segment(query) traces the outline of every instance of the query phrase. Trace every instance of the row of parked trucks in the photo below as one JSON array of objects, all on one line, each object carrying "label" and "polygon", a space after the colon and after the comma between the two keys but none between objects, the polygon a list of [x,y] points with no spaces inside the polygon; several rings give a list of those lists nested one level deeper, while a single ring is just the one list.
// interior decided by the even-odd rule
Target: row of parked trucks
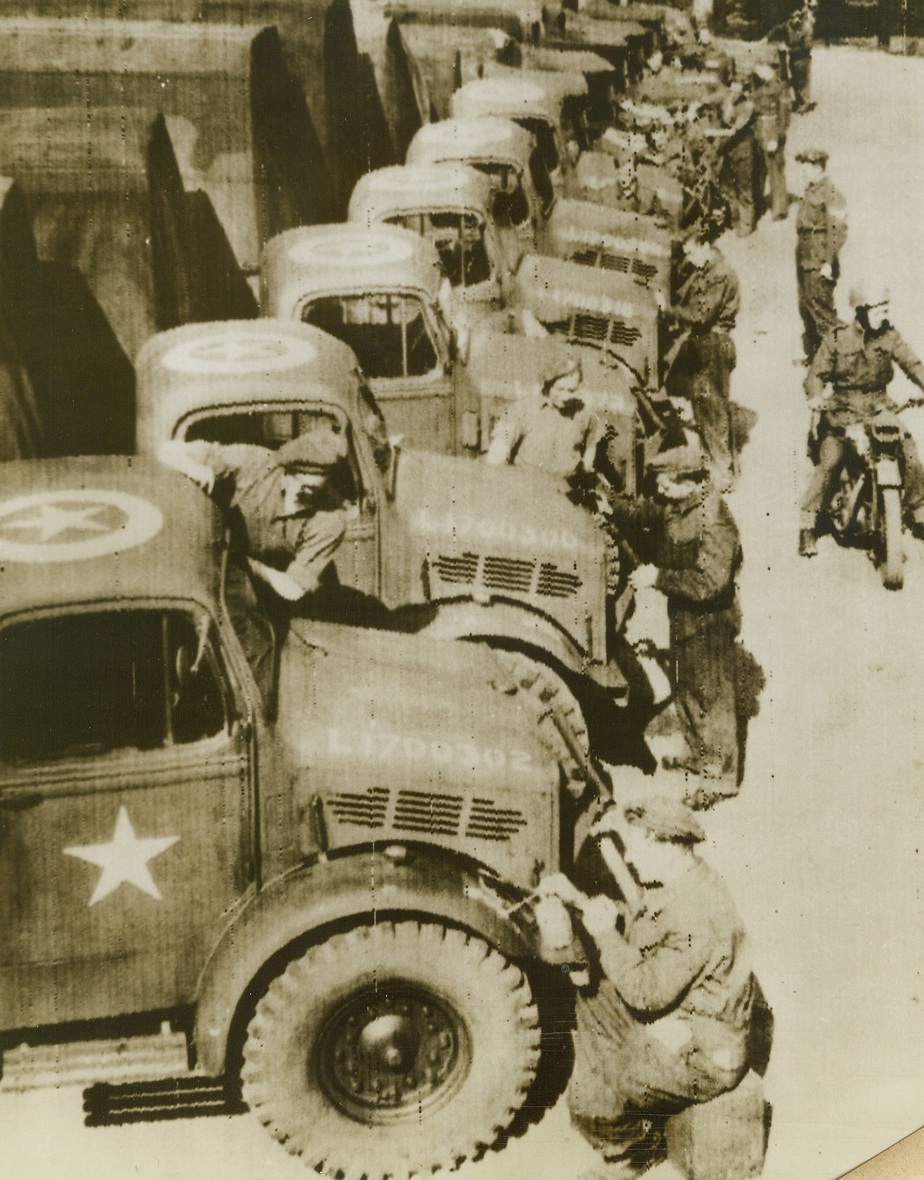
[{"label": "row of parked trucks", "polygon": [[[420,117],[404,162],[379,168],[355,183],[344,220],[299,198],[301,174],[324,155],[275,36],[253,39],[251,65],[274,63],[248,117],[261,151],[222,151],[220,120],[208,147],[168,77],[147,150],[151,235],[134,246],[153,262],[156,332],[135,350],[141,320],[122,320],[118,344],[133,357],[131,455],[21,460],[0,464],[0,1025],[5,1052],[0,1090],[86,1077],[89,1050],[95,1075],[127,1083],[91,1091],[90,1114],[154,1103],[186,1072],[250,1107],[284,1146],[330,1176],[370,1180],[453,1166],[492,1145],[521,1113],[543,1065],[538,933],[527,900],[543,873],[571,868],[589,822],[614,785],[597,760],[628,713],[643,727],[657,696],[620,632],[628,601],[625,573],[593,516],[544,474],[474,463],[509,402],[536,393],[546,366],[578,354],[588,402],[607,424],[606,461],[628,491],[638,490],[649,456],[673,441],[678,426],[661,398],[666,341],[660,307],[672,292],[679,208],[664,177],[660,220],[607,207],[606,185],[581,183],[613,166],[607,155],[580,150],[656,42],[666,10],[648,4],[526,20],[527,6],[494,2],[487,11],[463,5],[451,30],[444,11],[395,7],[366,16],[359,42],[378,21],[393,64],[391,93],[412,94]],[[346,616],[273,622],[213,502],[152,457],[170,439],[277,446],[319,426],[332,426],[349,443],[341,490],[350,504],[346,539],[334,558]],[[0,219],[0,280],[8,242],[29,240],[18,184],[31,204],[40,253],[68,218],[48,171],[23,163]],[[146,105],[161,43],[188,80],[207,26],[177,33],[138,21],[128,56]],[[101,40],[62,25],[52,76],[77,43],[97,62],[114,30],[91,20]],[[36,123],[20,76],[1,89],[0,126]],[[508,59],[466,72],[487,28]],[[298,134],[271,125],[268,110],[302,110]],[[218,260],[218,286],[207,293],[201,266]],[[252,181],[273,199],[240,204]],[[87,269],[104,257],[98,227]],[[62,119],[63,159],[74,149]],[[117,302],[100,287],[97,309]],[[82,213],[70,227],[86,243]]]}]

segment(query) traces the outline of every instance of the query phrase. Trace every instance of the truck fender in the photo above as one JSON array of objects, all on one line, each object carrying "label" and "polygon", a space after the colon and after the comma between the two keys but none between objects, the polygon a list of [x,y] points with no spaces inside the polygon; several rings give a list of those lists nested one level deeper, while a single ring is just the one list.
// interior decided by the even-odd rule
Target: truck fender
[{"label": "truck fender", "polygon": [[476,639],[490,642],[495,639],[498,645],[536,653],[541,662],[548,662],[548,657],[566,671],[579,675],[586,675],[589,669],[584,654],[573,641],[556,623],[539,613],[511,603],[493,601],[483,604],[471,601],[434,603],[437,608],[436,616],[421,633],[436,639]]},{"label": "truck fender", "polygon": [[492,891],[480,882],[477,867],[437,850],[400,845],[394,854],[365,850],[293,870],[253,896],[224,929],[204,968],[198,983],[194,1037],[198,1066],[211,1077],[224,1073],[230,1033],[237,1010],[262,967],[292,944],[311,940],[325,928],[376,921],[378,916],[404,912],[470,929],[510,957],[532,956],[533,949],[523,927],[505,916]]}]

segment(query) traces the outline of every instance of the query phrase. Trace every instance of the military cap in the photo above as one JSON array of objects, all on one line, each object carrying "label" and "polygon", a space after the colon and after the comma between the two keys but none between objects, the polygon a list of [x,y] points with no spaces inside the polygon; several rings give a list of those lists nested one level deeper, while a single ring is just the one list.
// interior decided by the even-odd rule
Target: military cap
[{"label": "military cap", "polygon": [[706,474],[706,458],[702,445],[697,437],[688,435],[687,444],[668,448],[658,453],[649,460],[649,466],[656,473],[663,473],[675,476],[701,476]]},{"label": "military cap", "polygon": [[795,158],[797,162],[804,163],[826,165],[830,154],[822,149],[808,149],[801,152],[797,153]]},{"label": "military cap", "polygon": [[280,447],[276,453],[276,465],[287,471],[322,474],[330,469],[347,457],[347,447],[345,435],[334,431],[330,426],[323,426],[291,439]]},{"label": "military cap", "polygon": [[704,830],[688,806],[676,799],[654,795],[645,799],[627,803],[621,808],[626,824],[642,827],[657,841],[686,844],[700,843],[706,839]]}]

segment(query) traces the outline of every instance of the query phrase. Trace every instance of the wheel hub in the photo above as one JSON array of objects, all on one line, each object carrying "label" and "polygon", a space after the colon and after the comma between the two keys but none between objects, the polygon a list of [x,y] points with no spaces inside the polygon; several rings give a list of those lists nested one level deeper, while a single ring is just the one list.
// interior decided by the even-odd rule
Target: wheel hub
[{"label": "wheel hub", "polygon": [[331,1017],[319,1036],[316,1062],[320,1084],[336,1107],[362,1122],[386,1122],[418,1116],[421,1105],[433,1103],[453,1092],[467,1072],[469,1059],[467,1031],[455,1012],[431,994],[416,986],[391,984],[384,988],[364,990],[347,1000]]}]

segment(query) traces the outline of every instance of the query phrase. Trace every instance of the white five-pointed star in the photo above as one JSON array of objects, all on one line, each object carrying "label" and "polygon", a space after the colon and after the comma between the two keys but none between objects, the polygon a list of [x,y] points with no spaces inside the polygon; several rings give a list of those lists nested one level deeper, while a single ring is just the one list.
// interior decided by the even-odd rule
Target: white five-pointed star
[{"label": "white five-pointed star", "polygon": [[133,884],[143,892],[160,901],[161,895],[151,875],[147,862],[159,855],[179,840],[180,836],[137,838],[125,806],[120,806],[112,840],[108,843],[85,846],[74,846],[63,849],[63,853],[102,867],[102,872],[87,906],[92,906],[113,892],[123,883]]},{"label": "white five-pointed star", "polygon": [[39,506],[35,514],[28,518],[2,522],[2,529],[31,530],[38,531],[40,542],[46,542],[69,530],[88,532],[109,532],[111,528],[92,517],[105,509],[104,505],[92,505],[80,508],[72,508],[46,503]]}]

